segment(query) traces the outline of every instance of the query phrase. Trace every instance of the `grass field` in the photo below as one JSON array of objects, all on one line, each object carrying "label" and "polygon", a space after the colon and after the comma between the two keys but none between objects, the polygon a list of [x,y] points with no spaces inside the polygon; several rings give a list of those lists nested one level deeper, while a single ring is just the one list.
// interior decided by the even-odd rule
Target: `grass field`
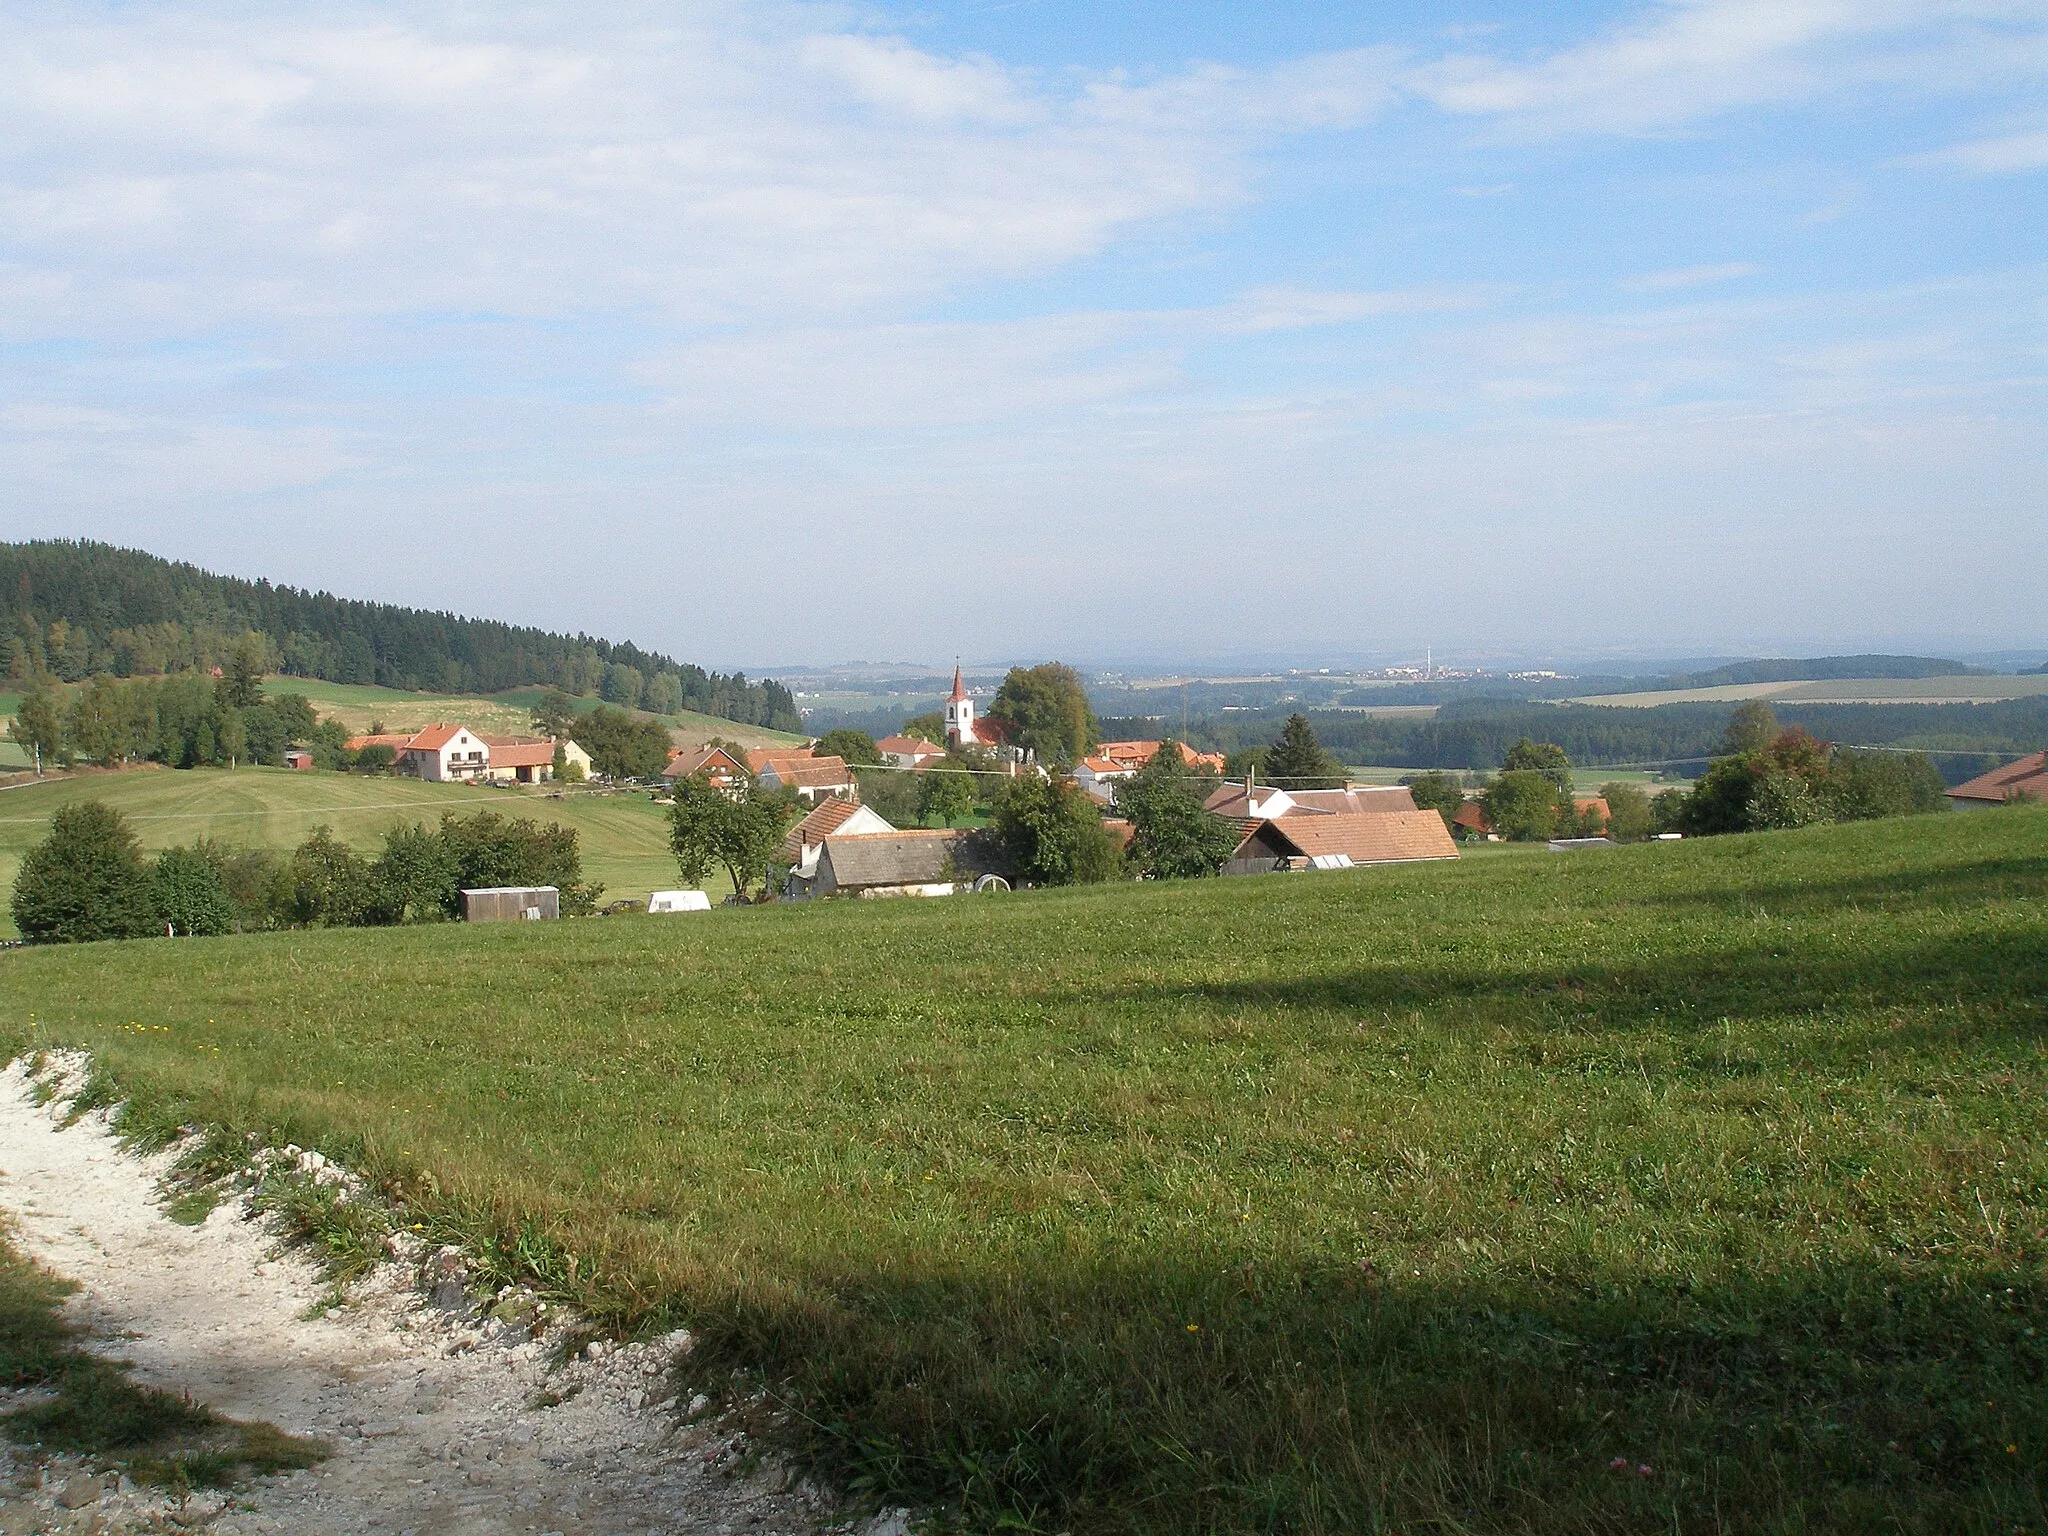
[{"label": "grass field", "polygon": [[1560,857],[1514,849],[1452,865],[919,902],[786,905],[692,918],[285,934],[1,955],[12,1041],[89,1045],[123,1084],[218,1119],[345,1151],[413,1198],[420,1218],[622,1323],[698,1328],[702,1379],[745,1368],[790,1415],[761,1427],[875,1495],[946,1502],[976,1529],[1333,1532],[2038,1532],[2048,1525],[2048,809],[1919,818]]},{"label": "grass field", "polygon": [[[401,820],[433,822],[447,809],[465,814],[481,808],[560,823],[577,829],[586,878],[606,885],[607,900],[676,886],[677,866],[668,848],[666,815],[644,792],[601,795],[577,791],[555,801],[541,793],[432,783],[397,776],[378,777],[251,768],[234,770],[137,768],[117,773],[83,772],[76,776],[0,791],[0,892],[11,892],[21,855],[45,835],[49,819],[61,805],[83,798],[102,799],[127,815],[145,848],[156,849],[208,837],[230,843],[290,850],[321,825],[368,854],[382,849],[382,833]],[[0,936],[13,937],[12,917],[0,906]],[[730,885],[713,884],[714,899],[721,899]]]},{"label": "grass field", "polygon": [[1729,702],[1760,698],[1777,702],[1830,703],[1986,703],[2048,695],[2048,675],[1972,676],[1908,679],[1864,679],[1737,684],[1690,689],[1589,696],[1571,702],[1614,707],[1653,707],[1674,703]]},{"label": "grass field", "polygon": [[[531,730],[532,709],[547,690],[535,687],[486,696],[440,695],[281,676],[267,680],[266,693],[296,693],[306,697],[321,717],[338,719],[351,730],[361,731],[379,720],[390,730],[416,730],[434,722],[459,722],[485,734],[517,735]],[[806,738],[682,710],[674,715],[654,716],[668,724],[680,745],[693,746],[714,735],[749,747],[800,742]],[[578,709],[595,709],[597,699],[578,699]]]}]

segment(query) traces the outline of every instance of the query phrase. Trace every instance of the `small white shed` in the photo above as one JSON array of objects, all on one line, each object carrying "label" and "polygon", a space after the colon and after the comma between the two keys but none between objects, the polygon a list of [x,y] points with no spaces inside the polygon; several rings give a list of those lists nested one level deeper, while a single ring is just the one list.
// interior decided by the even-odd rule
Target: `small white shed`
[{"label": "small white shed", "polygon": [[650,895],[647,910],[649,914],[676,913],[711,910],[711,904],[707,893],[701,890],[673,890],[655,892]]}]

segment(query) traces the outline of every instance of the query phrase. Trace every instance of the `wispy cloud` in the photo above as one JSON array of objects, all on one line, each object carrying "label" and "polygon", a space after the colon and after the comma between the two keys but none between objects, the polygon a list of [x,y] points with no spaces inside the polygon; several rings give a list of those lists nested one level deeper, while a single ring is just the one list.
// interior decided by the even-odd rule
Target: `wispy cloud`
[{"label": "wispy cloud", "polygon": [[1745,262],[1700,265],[1654,272],[1629,279],[1623,286],[1632,291],[1652,293],[1674,291],[1721,283],[1758,274],[1763,270],[1758,264]]},{"label": "wispy cloud", "polygon": [[1806,101],[1876,82],[1909,89],[2041,77],[2048,65],[2043,49],[2048,17],[2030,0],[1664,0],[1595,39],[1532,58],[1466,52],[1419,64],[1403,77],[1403,85],[1449,113],[1512,120],[1539,131],[1643,132],[1667,129],[1749,107]]},{"label": "wispy cloud", "polygon": [[2044,128],[1969,141],[1907,158],[1906,164],[1953,167],[1977,175],[2005,175],[2048,169],[2048,128]]}]

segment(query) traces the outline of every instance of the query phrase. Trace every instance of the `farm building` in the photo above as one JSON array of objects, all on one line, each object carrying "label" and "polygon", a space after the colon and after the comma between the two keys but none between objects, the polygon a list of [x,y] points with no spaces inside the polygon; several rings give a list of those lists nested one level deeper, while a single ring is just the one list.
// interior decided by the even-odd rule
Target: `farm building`
[{"label": "farm building", "polygon": [[819,847],[810,877],[799,877],[793,870],[788,889],[796,897],[859,896],[863,897],[952,895],[956,882],[972,878],[954,867],[968,833],[934,829],[828,836]]},{"label": "farm building", "polygon": [[1946,792],[1954,809],[1978,809],[2002,805],[2017,800],[2048,801],[2048,750],[2024,757],[1972,779]]},{"label": "farm building", "polygon": [[1458,858],[1458,852],[1440,815],[1434,811],[1395,811],[1271,817],[1257,821],[1224,868],[1226,873],[1260,873],[1286,869],[1331,868]]},{"label": "farm building", "polygon": [[1406,787],[1352,787],[1324,790],[1290,790],[1248,782],[1232,782],[1221,785],[1205,800],[1206,809],[1226,819],[1240,821],[1302,815],[1359,814],[1414,811],[1416,807]]},{"label": "farm building", "polygon": [[539,887],[463,888],[464,919],[470,922],[536,920],[559,918],[559,891],[555,886]]},{"label": "farm building", "polygon": [[[1078,786],[1092,797],[1106,804],[1111,799],[1116,782],[1133,774],[1156,756],[1165,743],[1159,741],[1132,740],[1103,743],[1077,765],[1074,777]],[[1184,762],[1192,769],[1208,769],[1220,774],[1225,766],[1221,754],[1201,754],[1181,742],[1179,748]]]},{"label": "farm building", "polygon": [[842,758],[835,756],[819,757],[807,754],[803,756],[770,756],[756,773],[756,783],[766,790],[792,789],[800,799],[810,802],[837,796],[851,796],[858,793],[854,774]]},{"label": "farm building", "polygon": [[921,770],[944,758],[946,749],[923,739],[901,735],[893,735],[881,739],[875,744],[885,763],[898,769]]},{"label": "farm building", "polygon": [[[552,780],[556,741],[538,737],[479,736],[459,724],[432,724],[416,733],[383,733],[351,737],[346,744],[352,752],[379,745],[392,747],[397,771],[431,781],[533,783]],[[588,774],[592,762],[586,750],[566,737],[560,743],[566,762],[578,764]]]},{"label": "farm building", "polygon": [[812,878],[823,843],[830,837],[894,832],[898,830],[870,808],[848,799],[835,798],[822,801],[789,831],[781,848],[782,858],[792,866],[792,874],[805,879]]},{"label": "farm building", "polygon": [[735,793],[751,771],[744,762],[722,747],[708,746],[703,748],[673,751],[663,776],[671,781],[702,775],[711,786],[729,794]]}]

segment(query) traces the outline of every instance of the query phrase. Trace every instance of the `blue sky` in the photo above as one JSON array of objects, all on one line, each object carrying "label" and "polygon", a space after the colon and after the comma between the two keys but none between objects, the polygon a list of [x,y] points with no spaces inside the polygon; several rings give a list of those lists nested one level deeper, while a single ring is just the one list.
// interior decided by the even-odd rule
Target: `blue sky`
[{"label": "blue sky", "polygon": [[1596,6],[986,3],[540,7],[4,4],[0,44],[0,534],[106,537],[249,575],[636,639],[719,665],[878,656],[1136,659],[1259,653],[1685,651],[2048,645],[2040,572],[2048,567],[2048,4],[2041,0],[1705,0]]}]

